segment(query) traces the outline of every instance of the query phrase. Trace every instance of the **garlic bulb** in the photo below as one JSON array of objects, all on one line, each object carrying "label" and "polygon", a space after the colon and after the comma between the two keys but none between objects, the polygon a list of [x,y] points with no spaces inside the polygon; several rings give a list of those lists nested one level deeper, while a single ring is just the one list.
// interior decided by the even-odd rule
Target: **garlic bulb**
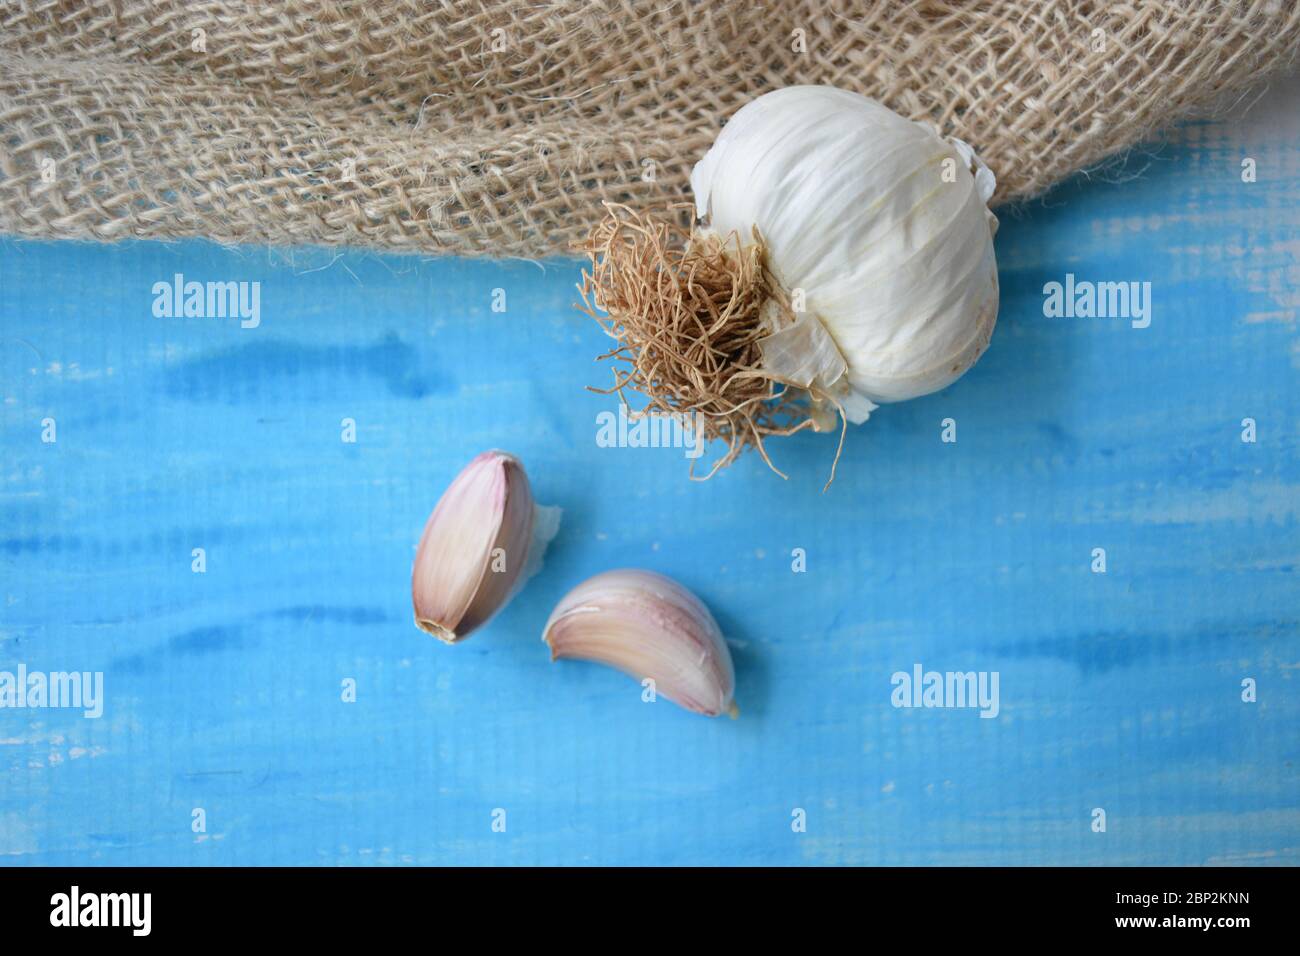
[{"label": "garlic bulb", "polygon": [[447,643],[458,642],[497,613],[539,567],[546,547],[558,530],[559,509],[536,506],[522,462],[505,452],[487,451],[474,458],[451,483],[430,515],[419,543],[412,573],[412,593],[416,626]]},{"label": "garlic bulb", "polygon": [[766,250],[767,266],[791,300],[785,320],[775,308],[764,317],[772,333],[762,343],[763,367],[779,382],[815,389],[839,402],[851,422],[863,422],[878,403],[904,400],[944,388],[965,372],[988,346],[998,310],[998,280],[992,239],[998,222],[986,205],[995,187],[993,175],[963,142],[949,141],[862,95],[826,86],[796,86],[773,91],[749,103],[732,116],[690,177],[698,215],[718,237],[735,232],[743,244],[754,242],[755,227]]},{"label": "garlic bulb", "polygon": [[693,712],[715,717],[726,712],[735,717],[733,667],[730,653],[713,616],[695,594],[663,575],[641,570],[618,570],[601,573],[577,585],[560,601],[547,622],[542,638],[552,651],[552,659],[572,658],[608,664],[636,678],[653,680],[655,692]]}]

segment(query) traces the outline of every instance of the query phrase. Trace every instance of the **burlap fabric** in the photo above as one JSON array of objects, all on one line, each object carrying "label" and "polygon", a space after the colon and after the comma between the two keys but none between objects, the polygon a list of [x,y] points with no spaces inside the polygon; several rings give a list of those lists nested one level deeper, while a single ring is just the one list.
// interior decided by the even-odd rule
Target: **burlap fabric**
[{"label": "burlap fabric", "polygon": [[534,0],[282,0],[0,0],[0,231],[28,236],[112,239],[205,236],[224,242],[348,244],[406,251],[537,257],[564,252],[600,217],[602,198],[643,206],[688,196],[687,176],[728,115],[762,92],[794,83],[828,83],[859,91],[975,145],[999,178],[998,200],[1028,196],[1146,136],[1156,127],[1250,89],[1294,63],[1300,43],[1300,4],[1293,0],[1243,2],[1093,2],[1089,0],[1004,0],[963,2],[599,0],[548,4]]}]

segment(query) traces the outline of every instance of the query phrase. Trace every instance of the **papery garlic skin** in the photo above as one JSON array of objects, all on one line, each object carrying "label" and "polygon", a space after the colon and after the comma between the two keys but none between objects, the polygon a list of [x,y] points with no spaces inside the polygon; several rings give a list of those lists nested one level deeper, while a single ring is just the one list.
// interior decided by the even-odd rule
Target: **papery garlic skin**
[{"label": "papery garlic skin", "polygon": [[771,322],[774,334],[762,343],[765,367],[780,381],[818,389],[841,402],[851,421],[862,422],[878,403],[906,400],[944,388],[962,375],[988,346],[996,318],[999,294],[993,239],[998,222],[986,205],[996,186],[992,174],[963,142],[947,140],[859,94],[825,85],[782,88],[753,100],[732,116],[690,177],[698,216],[720,237],[735,232],[743,244],[751,243],[756,226],[765,244],[769,268],[786,292],[802,291],[805,309],[791,326]]},{"label": "papery garlic skin", "polygon": [[412,592],[416,625],[447,643],[454,643],[467,636],[503,607],[532,570],[554,527],[544,541],[536,534],[539,518],[528,477],[520,461],[508,453],[493,450],[477,455],[457,476],[441,497],[427,522],[418,547],[412,574]]},{"label": "papery garlic skin", "polygon": [[551,649],[552,659],[571,658],[608,664],[638,679],[652,678],[657,693],[688,710],[708,716],[734,712],[734,671],[731,656],[717,623],[705,605],[693,593],[671,579],[654,572],[624,569],[601,573],[579,584],[560,601],[547,622],[542,638]]}]

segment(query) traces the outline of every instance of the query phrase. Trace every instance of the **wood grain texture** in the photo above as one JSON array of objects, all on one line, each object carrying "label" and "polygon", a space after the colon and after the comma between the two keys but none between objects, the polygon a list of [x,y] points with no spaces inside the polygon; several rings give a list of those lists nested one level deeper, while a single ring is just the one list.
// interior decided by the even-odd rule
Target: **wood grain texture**
[{"label": "wood grain texture", "polygon": [[[749,459],[708,484],[688,483],[680,450],[598,448],[596,418],[611,402],[581,387],[605,382],[600,331],[572,311],[577,265],[441,261],[145,243],[116,247],[4,242],[0,252],[0,668],[104,671],[105,715],[0,708],[0,861],[10,864],[778,863],[1300,863],[1299,746],[1300,348],[1300,86],[1290,83],[1232,122],[1201,124],[1004,218],[997,242],[1004,301],[990,353],[946,392],[883,410],[850,434],[835,486],[821,494],[834,442],[802,435],[776,451],[788,483]],[[582,577],[613,566],[642,566],[675,575],[709,602],[734,648],[741,719],[711,721],[641,699],[637,683],[594,665],[549,662],[539,631],[554,601]],[[494,446],[522,456],[539,499],[566,511],[545,569],[490,627],[451,649],[412,626],[408,575],[420,527],[442,489],[470,456]],[[999,672],[1001,715],[892,708],[890,676],[914,666]],[[242,330],[234,319],[155,319],[150,287],[180,271],[189,279],[261,282],[261,326]],[[1093,281],[1150,281],[1155,309],[1149,329],[1120,320],[1045,318],[1042,286],[1069,273]],[[1258,703],[1240,701],[1244,677],[1258,680]],[[807,573],[791,573],[791,549],[806,549]],[[190,572],[194,547],[207,549],[207,573]],[[1242,158],[1257,160],[1258,182],[1241,182]],[[357,443],[340,441],[341,419],[356,419]],[[1107,574],[1090,572],[1095,547],[1107,549]],[[957,443],[940,442],[943,418],[957,420]],[[57,443],[41,443],[44,417],[57,420]],[[340,701],[343,679],[357,680],[357,702]],[[1107,833],[1090,830],[1095,807],[1107,810]],[[793,809],[807,811],[807,833],[791,832]],[[207,833],[191,832],[194,807],[206,810]],[[506,833],[491,831],[493,809],[507,810]],[[1240,440],[1246,417],[1257,421],[1258,442]],[[505,289],[507,312],[492,312],[493,289]]]}]

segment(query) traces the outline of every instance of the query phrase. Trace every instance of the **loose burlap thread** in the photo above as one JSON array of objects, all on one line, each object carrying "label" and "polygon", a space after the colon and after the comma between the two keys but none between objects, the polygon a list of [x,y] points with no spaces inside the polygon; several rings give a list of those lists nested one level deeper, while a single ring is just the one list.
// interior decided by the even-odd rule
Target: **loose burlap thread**
[{"label": "loose burlap thread", "polygon": [[24,236],[98,239],[208,237],[222,242],[367,246],[408,252],[537,257],[569,253],[604,213],[602,199],[647,208],[686,198],[689,172],[730,114],[763,92],[796,83],[825,83],[856,90],[974,145],[999,177],[998,202],[1026,197],[1139,141],[1170,120],[1220,106],[1294,64],[1300,44],[1300,6],[1291,0],[1224,2],[1110,2],[1089,0],[692,2],[688,0],[587,0],[583,2],[366,0],[5,0],[0,5],[0,231]]}]

